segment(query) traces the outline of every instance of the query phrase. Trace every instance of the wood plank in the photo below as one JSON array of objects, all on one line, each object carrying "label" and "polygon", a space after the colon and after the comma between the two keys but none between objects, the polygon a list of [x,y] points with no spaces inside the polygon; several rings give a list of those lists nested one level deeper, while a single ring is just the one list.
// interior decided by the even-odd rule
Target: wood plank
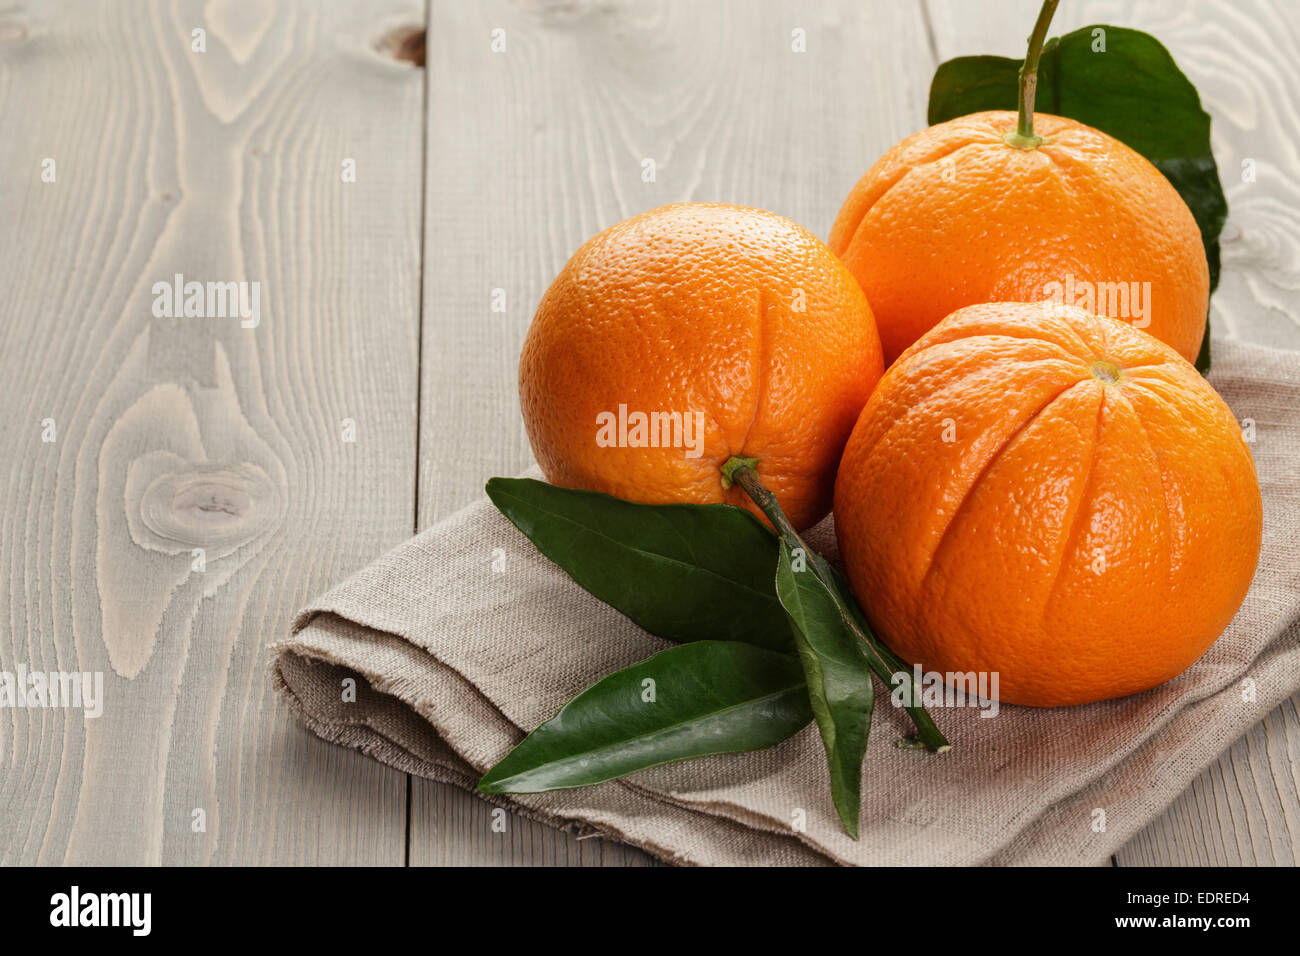
[{"label": "wood plank", "polygon": [[[1199,90],[1203,104],[1213,118],[1212,143],[1231,211],[1222,244],[1223,274],[1211,305],[1214,333],[1282,348],[1300,348],[1300,284],[1293,252],[1300,237],[1300,155],[1295,151],[1292,132],[1300,120],[1293,91],[1300,87],[1300,7],[1293,3],[1247,0],[1231,4],[1202,0],[1174,4],[1120,0],[1075,0],[1061,5],[1053,23],[1053,36],[1089,24],[1114,24],[1142,29],[1158,37]],[[1166,813],[1138,834],[1115,858],[1118,865],[1293,864],[1300,855],[1300,800],[1297,796],[1296,752],[1300,749],[1299,694],[1221,756]],[[925,0],[938,58],[980,53],[1020,57],[1039,5],[1038,0],[987,0],[977,5],[955,0]],[[1254,161],[1255,181],[1242,179],[1245,162]]]},{"label": "wood plank", "polygon": [[[1300,87],[1300,5],[1282,0],[1243,0],[1229,4],[1211,0],[1171,3],[1148,0],[1073,0],[1062,4],[1053,20],[1051,36],[1093,24],[1113,24],[1143,30],[1159,38],[1198,89],[1204,107],[1212,116],[1212,144],[1230,209],[1222,245],[1222,277],[1211,304],[1214,332],[1278,348],[1300,349],[1300,305],[1294,249],[1300,240],[1300,155],[1295,151],[1292,133],[1300,117],[1293,91]],[[971,53],[1021,57],[1040,4],[1038,0],[994,0],[973,4],[957,0],[924,0],[936,51],[940,60]],[[1243,163],[1253,162],[1254,181],[1243,181]]]},{"label": "wood plank", "polygon": [[507,812],[502,827],[493,825],[492,808],[477,796],[456,787],[413,778],[412,801],[411,866],[661,866],[658,861],[636,848],[616,842],[592,837],[578,837]]},{"label": "wood plank", "polygon": [[1165,865],[1172,866],[1296,866],[1300,859],[1300,763],[1300,696],[1284,703],[1221,756],[1165,812],[1131,840],[1115,858],[1123,866]]},{"label": "wood plank", "polygon": [[[795,0],[613,4],[566,0],[527,4],[433,0],[429,42],[425,328],[422,373],[420,524],[426,526],[479,496],[488,475],[519,473],[531,462],[517,404],[516,370],[520,344],[537,303],[552,277],[581,242],[604,227],[644,209],[680,200],[721,200],[765,207],[790,216],[825,238],[843,197],[881,151],[922,123],[932,61],[919,5],[888,0],[802,3]],[[491,833],[488,804],[417,779],[412,802],[411,863],[609,862],[614,850],[522,820],[511,820],[506,841]],[[792,30],[806,31],[806,53],[792,51]],[[493,289],[504,290],[506,311],[492,312]],[[504,30],[505,52],[491,50],[494,29]],[[655,160],[654,182],[641,178],[646,159]]]},{"label": "wood plank", "polygon": [[[406,776],[316,738],[295,723],[269,689],[266,644],[284,634],[295,608],[410,533],[413,515],[418,358],[423,74],[375,49],[375,37],[403,21],[424,21],[420,0],[346,4],[221,0],[118,4],[42,1],[0,11],[0,158],[0,378],[5,382],[0,413],[0,661],[36,668],[103,672],[106,706],[97,720],[69,710],[8,710],[0,714],[0,858],[5,864],[402,863],[405,838]],[[153,285],[179,273],[189,280],[260,282],[260,325],[246,329],[237,318],[155,318]],[[55,160],[56,182],[41,182],[44,158]],[[342,181],[344,159],[356,161],[356,183]],[[206,51],[191,50],[195,28],[206,30]],[[41,442],[45,419],[54,421],[58,441]],[[344,418],[355,422],[356,442],[343,441]],[[207,814],[203,833],[191,826],[196,807]],[[206,549],[204,570],[194,569],[194,548]]]}]

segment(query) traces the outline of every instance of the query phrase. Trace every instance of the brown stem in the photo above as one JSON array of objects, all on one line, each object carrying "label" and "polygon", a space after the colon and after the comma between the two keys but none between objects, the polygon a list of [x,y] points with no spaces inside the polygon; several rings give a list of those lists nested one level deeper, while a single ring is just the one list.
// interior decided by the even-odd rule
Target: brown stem
[{"label": "brown stem", "polygon": [[1005,138],[1008,143],[1019,148],[1034,148],[1043,142],[1042,137],[1035,134],[1033,124],[1039,62],[1047,31],[1060,0],[1044,0],[1032,33],[1029,37],[1027,55],[1019,71],[1019,96],[1017,129],[1012,133],[1008,133]]}]

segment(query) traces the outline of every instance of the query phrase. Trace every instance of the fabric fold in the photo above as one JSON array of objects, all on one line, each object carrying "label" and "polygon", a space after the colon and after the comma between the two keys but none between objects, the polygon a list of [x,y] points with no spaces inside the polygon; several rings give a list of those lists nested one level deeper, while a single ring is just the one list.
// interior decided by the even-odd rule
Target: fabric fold
[{"label": "fabric fold", "polygon": [[[1264,539],[1259,568],[1245,604],[1218,642],[1182,676],[1142,695],[1080,707],[1044,710],[1003,705],[992,718],[973,708],[938,709],[934,715],[955,747],[942,757],[898,749],[893,742],[911,730],[905,715],[882,695],[865,764],[861,839],[844,835],[829,797],[822,747],[814,726],[763,752],[712,757],[659,767],[598,786],[543,794],[485,798],[546,823],[636,844],[669,863],[704,865],[1101,864],[1162,810],[1218,755],[1300,685],[1300,355],[1217,339],[1211,379],[1250,434],[1264,502]],[[669,646],[582,591],[483,498],[376,560],[299,612],[289,637],[274,646],[274,683],[313,732],[405,771],[467,789],[529,731],[593,681]],[[812,532],[812,546],[835,557],[831,519]]]}]

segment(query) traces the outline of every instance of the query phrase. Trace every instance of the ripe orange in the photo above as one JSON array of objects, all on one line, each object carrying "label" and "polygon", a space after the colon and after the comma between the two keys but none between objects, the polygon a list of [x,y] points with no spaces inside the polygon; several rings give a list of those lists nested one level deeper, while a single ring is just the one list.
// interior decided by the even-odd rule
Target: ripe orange
[{"label": "ripe orange", "polygon": [[[731,456],[758,458],[757,472],[798,528],[812,525],[829,511],[836,467],[846,439],[883,368],[879,340],[867,301],[854,279],[820,240],[795,223],[769,211],[718,203],[679,203],[655,209],[616,224],[588,241],[573,256],[544,295],[523,345],[519,374],[521,408],[532,448],[548,480],[559,485],[600,491],[641,502],[733,503],[758,511],[738,486],[724,488],[719,468]],[[698,421],[698,438],[686,432]]]},{"label": "ripe orange", "polygon": [[1230,409],[1188,362],[1158,340],[1123,323],[1068,307],[997,302],[960,309],[921,338],[886,372],[849,439],[834,491],[837,534],[850,581],[879,635],[904,658],[938,673],[998,672],[1002,701],[1040,706],[1083,703],[1143,691],[1179,674],[1205,651],[1231,619],[1250,586],[1261,541],[1261,501],[1251,455]]},{"label": "ripe orange", "polygon": [[979,302],[1056,300],[1137,324],[1194,362],[1203,337],[1208,307],[1209,275],[1200,233],[1191,212],[1168,180],[1146,159],[1113,137],[1072,120],[1039,113],[1034,128],[1047,142],[1028,150],[1005,143],[1003,134],[1016,128],[1016,113],[995,111],[968,115],[923,130],[892,147],[851,191],[834,224],[829,243],[862,285],[875,314],[887,363],[952,310]]}]

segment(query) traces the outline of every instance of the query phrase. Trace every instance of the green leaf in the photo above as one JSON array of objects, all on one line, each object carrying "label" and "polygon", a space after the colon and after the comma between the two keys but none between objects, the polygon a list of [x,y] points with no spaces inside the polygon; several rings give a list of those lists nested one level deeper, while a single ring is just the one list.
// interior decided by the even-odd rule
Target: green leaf
[{"label": "green leaf", "polygon": [[872,673],[860,641],[845,624],[834,594],[817,575],[811,557],[802,554],[803,567],[797,569],[791,546],[782,538],[775,588],[795,627],[795,639],[807,684],[812,710],[819,727],[827,755],[834,804],[848,833],[856,840],[859,832],[862,765],[868,739],[874,696]]},{"label": "green leaf", "polygon": [[[1150,160],[1178,190],[1200,228],[1210,272],[1211,292],[1217,287],[1220,270],[1219,237],[1228,211],[1210,144],[1210,117],[1202,108],[1197,91],[1162,44],[1148,33],[1126,28],[1100,25],[1085,27],[1046,42],[1039,65],[1035,110],[1068,117],[1111,134]],[[1016,110],[1020,60],[993,56],[956,57],[939,65],[931,86],[927,121],[932,125],[974,112],[993,109]],[[1206,343],[1196,365],[1204,372],[1209,367],[1207,315]],[[1104,31],[1105,52],[1094,52],[1094,31]]]},{"label": "green leaf", "polygon": [[707,755],[760,749],[779,743],[808,724],[812,718],[803,673],[795,657],[739,642],[700,641],[667,649],[638,664],[608,675],[571,700],[557,715],[541,725],[480,780],[479,790],[486,793],[531,793],[598,783],[655,765]]},{"label": "green leaf", "polygon": [[819,555],[815,555],[815,561],[821,578],[830,584],[841,605],[841,613],[848,612],[868,642],[866,653],[871,670],[893,692],[899,685],[899,681],[904,679],[914,684],[910,699],[914,702],[904,706],[917,729],[914,748],[910,739],[905,745],[912,749],[928,748],[942,754],[952,748],[922,704],[921,689],[916,685],[913,669],[876,636],[844,577]]},{"label": "green leaf", "polygon": [[777,650],[791,650],[790,625],[773,590],[772,577],[777,558],[777,538],[749,511],[729,505],[642,505],[599,493],[562,488],[537,480],[494,477],[485,485],[488,496],[503,514],[582,587],[653,634],[678,643],[702,640],[735,640]]}]

